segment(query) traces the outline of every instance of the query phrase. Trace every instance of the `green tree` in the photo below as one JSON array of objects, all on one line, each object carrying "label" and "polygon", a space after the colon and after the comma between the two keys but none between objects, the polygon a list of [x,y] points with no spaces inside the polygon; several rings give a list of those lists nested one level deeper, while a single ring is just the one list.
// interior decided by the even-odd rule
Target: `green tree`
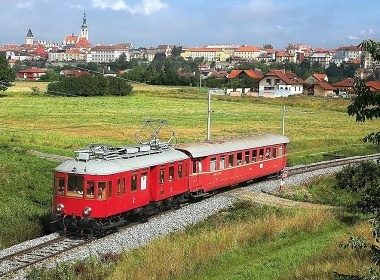
[{"label": "green tree", "polygon": [[11,84],[15,79],[15,74],[12,70],[9,64],[7,59],[2,55],[0,55],[0,90],[3,91],[7,90],[11,85]]},{"label": "green tree", "polygon": [[[380,96],[379,92],[372,92],[366,85],[364,80],[356,77],[354,84],[354,91],[356,96],[348,107],[348,114],[351,116],[356,116],[356,121],[360,122],[364,122],[367,120],[372,120],[380,117]],[[365,51],[369,52],[372,56],[374,61],[380,61],[380,43],[372,40],[364,40],[359,46]],[[376,132],[372,132],[364,138],[364,141],[371,142],[375,144],[380,145],[380,131]]]}]

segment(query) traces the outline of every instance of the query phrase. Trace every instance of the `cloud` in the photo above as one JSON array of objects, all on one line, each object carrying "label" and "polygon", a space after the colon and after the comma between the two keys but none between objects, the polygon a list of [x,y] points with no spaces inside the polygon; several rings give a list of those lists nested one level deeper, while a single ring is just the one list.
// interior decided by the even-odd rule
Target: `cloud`
[{"label": "cloud", "polygon": [[370,29],[366,30],[362,30],[360,31],[360,35],[349,35],[346,37],[350,40],[359,40],[368,39],[373,37],[375,33],[373,29]]},{"label": "cloud", "polygon": [[20,2],[16,5],[18,9],[19,8],[24,9],[28,9],[33,7],[33,5],[31,1],[24,1]]},{"label": "cloud", "polygon": [[346,37],[350,40],[357,40],[361,38],[358,36],[353,35],[349,35]]},{"label": "cloud", "polygon": [[130,6],[126,4],[124,0],[90,0],[92,1],[92,5],[96,8],[105,9],[109,8],[116,11],[125,10],[133,14],[138,14],[149,15],[159,11],[160,10],[168,7],[168,5],[160,0],[141,0],[141,2],[134,5],[135,6]]}]

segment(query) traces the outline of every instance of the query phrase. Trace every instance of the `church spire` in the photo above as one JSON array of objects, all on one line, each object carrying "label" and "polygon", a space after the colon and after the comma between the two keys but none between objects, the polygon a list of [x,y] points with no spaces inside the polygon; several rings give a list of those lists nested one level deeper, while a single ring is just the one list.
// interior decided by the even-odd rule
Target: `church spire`
[{"label": "church spire", "polygon": [[88,30],[86,17],[86,13],[84,11],[83,22],[81,28],[81,33],[80,37],[85,37],[88,41]]}]

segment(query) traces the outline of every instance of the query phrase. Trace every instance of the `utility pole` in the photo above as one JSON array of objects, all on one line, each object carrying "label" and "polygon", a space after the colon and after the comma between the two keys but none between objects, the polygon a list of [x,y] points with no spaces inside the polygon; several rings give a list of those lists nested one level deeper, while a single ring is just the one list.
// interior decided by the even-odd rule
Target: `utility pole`
[{"label": "utility pole", "polygon": [[211,118],[211,92],[212,91],[208,90],[208,113],[207,130],[207,141],[211,140],[210,139],[210,134]]},{"label": "utility pole", "polygon": [[284,104],[282,114],[282,135],[285,135],[285,120],[286,108]]}]

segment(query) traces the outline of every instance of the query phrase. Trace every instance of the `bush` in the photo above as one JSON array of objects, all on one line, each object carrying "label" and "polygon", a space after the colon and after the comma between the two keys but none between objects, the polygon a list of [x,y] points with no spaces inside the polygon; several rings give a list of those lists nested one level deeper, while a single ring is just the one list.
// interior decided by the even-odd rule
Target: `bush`
[{"label": "bush", "polygon": [[338,189],[344,189],[349,191],[356,192],[363,190],[377,183],[380,177],[380,169],[379,165],[372,161],[364,161],[357,164],[352,164],[344,167],[342,171],[336,174],[336,180],[337,182],[335,187]]},{"label": "bush", "polygon": [[130,94],[132,90],[132,85],[126,81],[120,78],[100,76],[84,75],[76,77],[64,77],[59,81],[49,84],[47,88],[47,94],[52,95],[77,96],[107,96],[111,95],[118,96],[124,96]]}]

